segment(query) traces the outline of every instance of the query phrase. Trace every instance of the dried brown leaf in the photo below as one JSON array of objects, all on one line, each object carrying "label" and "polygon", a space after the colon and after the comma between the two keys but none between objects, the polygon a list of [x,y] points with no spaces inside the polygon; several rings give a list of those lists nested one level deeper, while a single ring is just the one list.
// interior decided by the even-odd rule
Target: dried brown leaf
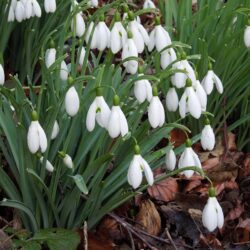
[{"label": "dried brown leaf", "polygon": [[159,182],[148,188],[148,192],[151,197],[157,200],[159,200],[167,202],[175,199],[175,196],[178,191],[178,184],[176,180],[176,179],[170,177],[168,178],[163,180]]},{"label": "dried brown leaf", "polygon": [[147,200],[143,202],[142,203],[139,212],[136,217],[137,227],[138,227],[144,230],[148,233],[152,235],[158,235],[161,229],[161,219],[159,213],[156,208],[154,204],[151,200]]}]

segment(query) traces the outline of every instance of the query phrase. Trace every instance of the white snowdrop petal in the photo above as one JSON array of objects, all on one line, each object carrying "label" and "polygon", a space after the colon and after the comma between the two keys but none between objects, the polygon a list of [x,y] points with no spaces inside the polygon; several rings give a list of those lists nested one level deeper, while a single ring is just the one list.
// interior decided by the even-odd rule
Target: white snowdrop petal
[{"label": "white snowdrop petal", "polygon": [[0,64],[0,85],[3,85],[5,81],[5,74],[2,64]]},{"label": "white snowdrop petal", "polygon": [[76,115],[79,109],[80,103],[78,94],[74,86],[70,87],[66,94],[65,99],[65,108],[68,115],[72,117]]},{"label": "white snowdrop petal", "polygon": [[151,0],[145,0],[143,6],[144,9],[152,8],[156,8],[156,7],[153,1]]},{"label": "white snowdrop petal", "polygon": [[33,8],[33,12],[35,15],[36,16],[40,18],[42,13],[41,8],[38,2],[36,1],[38,0],[32,0]]},{"label": "white snowdrop petal", "polygon": [[53,126],[51,137],[52,140],[56,138],[58,136],[59,132],[59,125],[57,121],[58,120],[56,120]]},{"label": "white snowdrop petal", "polygon": [[63,159],[63,161],[66,167],[69,167],[67,168],[72,169],[74,166],[72,159],[67,153]]},{"label": "white snowdrop petal", "polygon": [[29,127],[27,136],[27,140],[29,151],[34,154],[39,150],[40,143],[39,140],[38,125],[38,121],[32,121]]},{"label": "white snowdrop petal", "polygon": [[141,160],[143,164],[144,172],[146,179],[149,185],[152,186],[154,182],[154,178],[153,173],[148,163],[141,157]]},{"label": "white snowdrop petal", "polygon": [[119,112],[119,120],[120,124],[121,134],[122,137],[126,135],[128,132],[128,125],[127,120],[122,110],[121,109],[120,107]]},{"label": "white snowdrop petal", "polygon": [[110,41],[111,39],[110,45],[112,53],[115,54],[119,52],[121,50],[122,46],[122,40],[117,27],[116,23],[115,22],[114,26],[111,31],[111,36]]},{"label": "white snowdrop petal", "polygon": [[61,62],[60,75],[61,80],[66,81],[68,78],[68,68],[66,63],[64,60]]},{"label": "white snowdrop petal", "polygon": [[223,85],[221,81],[218,76],[214,73],[214,80],[217,91],[221,94],[223,93]]},{"label": "white snowdrop petal", "polygon": [[142,36],[144,42],[148,47],[150,40],[149,36],[146,30],[142,25],[137,22],[137,27],[139,31]]},{"label": "white snowdrop petal", "polygon": [[176,156],[173,150],[174,149],[169,149],[166,153],[165,161],[166,165],[166,168],[171,171],[175,169],[176,163]]},{"label": "white snowdrop petal", "polygon": [[148,117],[150,125],[154,128],[158,127],[160,122],[159,111],[159,103],[158,99],[160,99],[156,96],[153,96],[150,102],[150,104],[148,110]]},{"label": "white snowdrop petal", "polygon": [[250,48],[250,26],[248,26],[245,28],[244,35],[244,42],[246,47],[249,48]]},{"label": "white snowdrop petal", "polygon": [[157,51],[159,52],[165,47],[170,45],[171,44],[171,40],[168,33],[161,25],[157,25],[155,28],[155,43]]},{"label": "white snowdrop petal", "polygon": [[24,5],[25,9],[25,16],[28,20],[32,15],[32,1],[31,0],[27,0],[25,6]]},{"label": "white snowdrop petal", "polygon": [[197,96],[199,100],[201,105],[202,111],[206,111],[207,101],[207,95],[204,89],[200,83],[198,79],[196,82],[196,88],[195,86]]},{"label": "white snowdrop petal", "polygon": [[217,226],[217,215],[216,210],[214,206],[213,198],[209,198],[207,204],[206,204],[202,213],[202,220],[204,227],[205,227],[211,232],[215,230]]},{"label": "white snowdrop petal", "polygon": [[210,95],[213,89],[213,75],[214,75],[212,70],[209,70],[206,75],[202,81],[202,83],[201,83],[207,94],[208,95]]},{"label": "white snowdrop petal", "polygon": [[218,228],[222,228],[224,224],[224,216],[223,211],[221,207],[216,198],[214,199],[216,199],[215,204],[216,209],[217,213],[217,224]]},{"label": "white snowdrop petal", "polygon": [[181,118],[185,118],[187,111],[187,103],[186,105],[187,100],[187,96],[186,91],[185,91],[182,96],[179,102],[179,111]]},{"label": "white snowdrop petal", "polygon": [[139,187],[142,181],[142,170],[141,168],[139,158],[138,160],[139,155],[135,155],[132,160],[129,167],[127,176],[128,180],[128,183],[135,189]]},{"label": "white snowdrop petal", "polygon": [[49,48],[51,49],[47,49],[45,55],[45,64],[48,69],[55,61],[56,59],[56,49],[54,48]]},{"label": "white snowdrop petal", "polygon": [[147,96],[147,90],[145,85],[144,80],[140,80],[135,82],[134,90],[134,94],[139,103],[143,103],[146,100]]},{"label": "white snowdrop petal", "polygon": [[82,37],[85,31],[85,23],[83,18],[81,14],[79,13],[77,13],[75,17],[76,18],[73,18],[71,26],[72,31],[74,31],[74,27],[75,27],[75,31],[77,36],[80,37]]},{"label": "white snowdrop petal", "polygon": [[147,100],[150,102],[152,98],[152,87],[149,81],[148,80],[144,80],[145,88],[146,88],[146,92]]},{"label": "white snowdrop petal", "polygon": [[47,147],[47,138],[45,133],[43,129],[39,123],[38,122],[37,129],[38,127],[39,140],[39,144],[41,152],[44,153],[46,151]]},{"label": "white snowdrop petal", "polygon": [[166,50],[161,53],[161,65],[162,69],[166,69],[169,65],[177,59],[177,58],[176,54],[173,48],[171,48]]},{"label": "white snowdrop petal", "polygon": [[[192,148],[187,147],[182,154],[178,164],[178,168],[183,168],[193,166],[195,166],[195,164],[193,156],[193,152]],[[186,170],[184,171],[183,172],[183,173],[186,177],[187,178],[193,177],[192,176],[194,172],[193,170]]]},{"label": "white snowdrop petal", "polygon": [[18,1],[16,5],[15,11],[15,15],[16,19],[18,22],[22,22],[22,21],[25,17],[25,10],[23,5],[21,1]]},{"label": "white snowdrop petal", "polygon": [[115,138],[119,136],[121,131],[119,119],[120,119],[119,108],[119,106],[113,106],[111,110],[111,111],[107,128],[110,136],[111,138]]},{"label": "white snowdrop petal", "polygon": [[169,111],[174,112],[178,109],[179,100],[178,97],[177,93],[175,89],[175,87],[174,89],[173,87],[169,89],[166,96],[166,106]]},{"label": "white snowdrop petal", "polygon": [[111,112],[109,107],[105,101],[103,97],[104,96],[97,96],[96,99],[97,106],[100,110],[100,112],[96,113],[96,119],[98,124],[102,127],[106,128],[109,120],[110,112]]},{"label": "white snowdrop petal", "polygon": [[213,149],[215,145],[215,136],[213,130],[210,125],[205,125],[205,126],[202,131],[201,136],[201,144],[203,149],[206,150],[211,150],[209,151],[213,150]]},{"label": "white snowdrop petal", "polygon": [[193,88],[194,87],[188,87],[186,88],[188,97],[187,101],[188,109],[190,113],[194,118],[199,119],[201,115],[201,105],[199,100]]},{"label": "white snowdrop petal", "polygon": [[101,111],[97,111],[97,107],[96,100],[94,100],[90,106],[88,112],[87,111],[86,124],[87,130],[90,132],[94,130],[95,126],[96,112],[100,112]]},{"label": "white snowdrop petal", "polygon": [[134,42],[137,49],[138,53],[142,53],[144,49],[144,41],[142,36],[137,27],[137,22],[134,20],[129,23],[129,29],[132,33],[133,34],[133,38],[132,38]]},{"label": "white snowdrop petal", "polygon": [[150,53],[154,48],[155,46],[155,27],[151,32],[149,38],[148,49]]}]

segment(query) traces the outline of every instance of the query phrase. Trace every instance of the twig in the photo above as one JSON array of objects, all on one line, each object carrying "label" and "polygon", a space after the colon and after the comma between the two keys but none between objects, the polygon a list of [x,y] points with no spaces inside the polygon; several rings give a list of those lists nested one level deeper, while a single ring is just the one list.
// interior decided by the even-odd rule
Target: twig
[{"label": "twig", "polygon": [[168,229],[166,227],[165,230],[166,234],[172,245],[175,250],[179,250],[178,249],[175,244],[170,234]]},{"label": "twig", "polygon": [[131,243],[132,250],[135,250],[135,246],[133,238],[131,233],[129,229],[127,227],[126,229],[129,235]]},{"label": "twig", "polygon": [[84,225],[83,229],[84,235],[84,250],[88,250],[88,232],[87,223],[88,222],[84,221]]},{"label": "twig", "polygon": [[119,223],[127,230],[128,230],[143,242],[146,244],[149,249],[154,250],[155,248],[149,243],[148,243],[146,239],[142,236],[128,223],[123,219],[113,213],[108,213],[108,215],[114,219]]}]

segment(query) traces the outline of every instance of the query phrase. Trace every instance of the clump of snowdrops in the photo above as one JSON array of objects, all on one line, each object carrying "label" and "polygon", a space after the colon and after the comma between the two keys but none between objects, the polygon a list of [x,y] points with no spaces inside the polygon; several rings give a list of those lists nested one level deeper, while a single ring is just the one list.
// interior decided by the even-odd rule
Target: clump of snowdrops
[{"label": "clump of snowdrops", "polygon": [[[211,60],[206,74],[201,81],[195,67],[195,60],[200,59],[200,55],[188,55],[189,45],[173,41],[164,27],[159,10],[149,1],[145,1],[144,9],[136,12],[122,1],[116,1],[96,9],[91,17],[87,9],[98,6],[95,1],[73,1],[61,28],[49,35],[42,49],[40,58],[41,82],[40,86],[34,86],[29,78],[28,87],[24,87],[16,76],[10,76],[16,87],[9,89],[4,87],[5,78],[3,68],[0,66],[1,100],[0,120],[1,132],[0,146],[9,166],[0,169],[0,184],[8,197],[1,202],[1,206],[9,206],[19,209],[24,226],[31,231],[55,226],[71,228],[81,226],[86,219],[90,229],[107,213],[159,180],[178,173],[184,174],[188,179],[194,174],[199,174],[205,177],[199,158],[192,148],[193,140],[188,136],[192,130],[181,124],[185,117],[190,116],[194,119],[200,119],[204,126],[201,132],[201,144],[204,150],[212,150],[215,145],[215,137],[211,123],[212,114],[206,112],[207,98],[215,89],[222,95],[223,85],[213,66]],[[203,212],[203,224],[210,231],[222,227],[224,218],[222,210],[216,198],[214,189],[211,182],[208,202]],[[163,138],[170,139],[170,131],[174,128],[179,128],[187,134],[186,146],[175,150],[170,142],[166,147],[158,150],[155,148]],[[20,15],[22,1],[12,1],[8,9],[16,14],[10,19],[20,21],[29,17],[28,13]],[[144,27],[139,16],[146,13],[154,14],[154,20],[148,28]],[[168,171],[159,178],[154,178],[153,169],[159,167],[164,161]],[[167,123],[166,110],[179,113],[180,119],[174,123]],[[49,6],[45,1],[45,12],[56,12],[56,2]],[[111,22],[106,16],[109,10],[116,9]],[[36,0],[32,1],[33,7],[31,18],[35,12]],[[182,153],[177,161],[176,152]],[[8,176],[9,171],[13,177]]]}]

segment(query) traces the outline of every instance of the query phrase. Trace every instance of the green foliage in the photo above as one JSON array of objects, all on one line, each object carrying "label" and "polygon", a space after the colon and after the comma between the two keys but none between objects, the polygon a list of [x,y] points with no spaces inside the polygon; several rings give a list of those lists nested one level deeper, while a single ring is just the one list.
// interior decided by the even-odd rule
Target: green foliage
[{"label": "green foliage", "polygon": [[[208,106],[207,110],[216,114],[212,122],[213,126],[217,128],[217,132],[222,129],[225,123],[232,126],[228,127],[229,132],[232,128],[237,135],[237,143],[239,150],[245,149],[249,151],[250,126],[249,118],[250,106],[250,92],[249,90],[250,80],[249,76],[250,62],[249,50],[245,47],[243,39],[245,27],[249,18],[250,8],[250,2],[247,0],[236,0],[224,2],[215,0],[198,0],[195,12],[192,12],[192,7],[191,0],[182,1],[172,0],[159,1],[161,11],[165,20],[168,31],[171,32],[174,39],[192,45],[191,54],[201,54],[202,58],[197,63],[196,67],[199,73],[200,80],[206,75],[208,64],[208,55],[214,63],[214,69],[216,73],[222,80],[224,87],[224,91],[223,95],[212,94],[208,100]],[[192,130],[196,133],[202,128],[196,123],[196,129]],[[192,129],[194,124],[195,125],[192,119]]]}]

